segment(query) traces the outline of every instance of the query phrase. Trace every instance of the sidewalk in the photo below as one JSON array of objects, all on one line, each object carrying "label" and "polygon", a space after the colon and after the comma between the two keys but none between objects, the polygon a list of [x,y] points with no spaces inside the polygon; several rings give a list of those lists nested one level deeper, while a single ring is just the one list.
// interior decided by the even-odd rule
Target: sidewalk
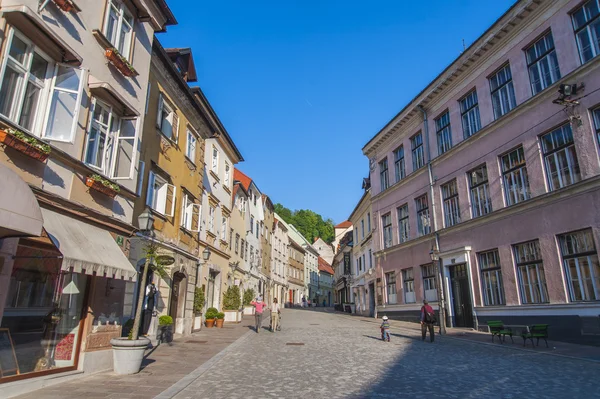
[{"label": "sidewalk", "polygon": [[[523,339],[519,336],[513,336],[514,343],[511,343],[510,337],[506,337],[506,342],[501,344],[496,337],[493,344],[491,334],[462,328],[447,328],[447,334],[443,337],[459,340],[468,341],[480,344],[493,345],[510,349],[573,358],[591,361],[600,363],[600,347],[585,345],[581,345],[563,342],[548,340],[548,347],[547,349],[545,343],[542,339],[539,346],[531,347],[531,341],[527,341],[527,345],[523,347]],[[421,330],[419,324],[394,320],[390,320],[393,335],[394,330],[398,329],[404,332],[409,332],[411,338],[420,339]],[[378,319],[350,314],[335,311],[335,315],[356,318],[364,322],[369,322],[378,325],[382,322]],[[436,326],[435,331],[437,335],[440,327]]]},{"label": "sidewalk", "polygon": [[110,372],[98,373],[69,382],[54,385],[26,394],[14,397],[21,399],[40,399],[78,398],[87,399],[122,398],[137,398],[142,399],[153,398],[172,386],[212,358],[240,338],[254,329],[254,316],[245,316],[240,324],[226,324],[220,329],[203,327],[201,331],[188,336],[176,339],[170,344],[162,344],[148,351],[139,374],[120,376]]}]

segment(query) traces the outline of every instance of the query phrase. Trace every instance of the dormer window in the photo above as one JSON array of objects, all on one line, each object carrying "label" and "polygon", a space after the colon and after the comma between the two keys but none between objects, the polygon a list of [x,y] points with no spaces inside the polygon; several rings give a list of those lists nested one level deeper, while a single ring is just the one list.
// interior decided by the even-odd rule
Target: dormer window
[{"label": "dormer window", "polygon": [[108,40],[119,52],[125,58],[130,62],[131,56],[131,46],[133,35],[133,27],[134,21],[133,17],[123,2],[118,0],[108,0],[107,14],[105,20],[105,25],[103,30],[104,34]]}]

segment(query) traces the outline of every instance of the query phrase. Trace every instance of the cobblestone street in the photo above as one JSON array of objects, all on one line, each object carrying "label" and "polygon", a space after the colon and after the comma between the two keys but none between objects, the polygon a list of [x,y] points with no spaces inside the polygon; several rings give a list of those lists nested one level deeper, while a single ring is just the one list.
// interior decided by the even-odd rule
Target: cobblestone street
[{"label": "cobblestone street", "polygon": [[407,398],[476,398],[485,397],[508,398],[587,398],[600,396],[600,386],[596,383],[600,370],[600,363],[592,362],[463,341],[439,338],[432,344],[420,340],[416,330],[393,328],[391,343],[380,342],[378,325],[340,315],[301,310],[286,310],[283,317],[283,332],[273,334],[267,331],[247,337],[243,345],[239,345],[177,394],[175,398],[226,398],[370,398],[400,397]]}]

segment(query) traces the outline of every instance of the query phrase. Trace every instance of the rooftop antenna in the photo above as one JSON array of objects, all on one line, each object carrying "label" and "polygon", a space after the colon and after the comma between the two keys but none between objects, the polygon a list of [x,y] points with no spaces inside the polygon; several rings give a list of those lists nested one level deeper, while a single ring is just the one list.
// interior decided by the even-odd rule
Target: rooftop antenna
[{"label": "rooftop antenna", "polygon": [[463,53],[466,49],[466,46],[464,38],[462,40],[463,49]]}]

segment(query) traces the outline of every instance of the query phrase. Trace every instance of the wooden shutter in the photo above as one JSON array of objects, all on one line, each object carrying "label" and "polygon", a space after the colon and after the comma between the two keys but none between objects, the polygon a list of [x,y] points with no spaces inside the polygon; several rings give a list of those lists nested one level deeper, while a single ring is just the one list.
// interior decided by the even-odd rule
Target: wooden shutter
[{"label": "wooden shutter", "polygon": [[161,129],[162,125],[162,118],[163,100],[164,102],[162,93],[159,94],[158,106],[156,123],[156,127],[159,129]]},{"label": "wooden shutter", "polygon": [[179,121],[179,120],[178,116],[175,110],[173,110],[172,113],[172,140],[177,143],[178,139]]},{"label": "wooden shutter", "polygon": [[192,204],[192,217],[191,230],[195,232],[199,232],[200,230],[200,225],[201,205],[199,204]]},{"label": "wooden shutter", "polygon": [[175,212],[176,187],[173,185],[167,184],[166,195],[165,207],[164,211],[166,216],[173,217]]},{"label": "wooden shutter", "polygon": [[[152,207],[153,200],[153,196],[155,180],[155,176],[154,172],[150,171],[147,189],[146,201],[146,205]],[[141,183],[140,185],[140,191],[141,189]]]}]

